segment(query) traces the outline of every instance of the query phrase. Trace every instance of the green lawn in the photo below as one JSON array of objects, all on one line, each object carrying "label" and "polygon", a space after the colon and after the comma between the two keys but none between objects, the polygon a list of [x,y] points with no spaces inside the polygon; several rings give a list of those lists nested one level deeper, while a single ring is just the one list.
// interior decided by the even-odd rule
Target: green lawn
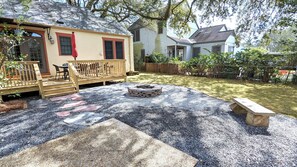
[{"label": "green lawn", "polygon": [[293,85],[273,84],[267,84],[244,81],[236,80],[218,79],[202,77],[175,75],[154,74],[150,73],[142,73],[137,76],[132,76],[128,77],[128,82],[149,83],[168,84],[188,87],[196,90],[201,91],[211,96],[215,97],[229,101],[235,97],[243,97],[248,98],[278,113],[281,113],[293,116],[297,118],[297,86]]}]

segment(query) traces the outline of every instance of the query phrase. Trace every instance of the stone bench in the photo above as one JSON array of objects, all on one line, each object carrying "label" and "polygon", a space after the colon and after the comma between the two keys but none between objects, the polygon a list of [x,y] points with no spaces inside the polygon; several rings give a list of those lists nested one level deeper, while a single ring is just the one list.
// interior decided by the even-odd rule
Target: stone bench
[{"label": "stone bench", "polygon": [[234,98],[233,101],[234,103],[231,104],[230,107],[236,114],[247,114],[246,119],[246,123],[250,125],[257,126],[261,126],[268,127],[269,125],[269,117],[275,115],[276,113],[254,102],[246,98]]}]

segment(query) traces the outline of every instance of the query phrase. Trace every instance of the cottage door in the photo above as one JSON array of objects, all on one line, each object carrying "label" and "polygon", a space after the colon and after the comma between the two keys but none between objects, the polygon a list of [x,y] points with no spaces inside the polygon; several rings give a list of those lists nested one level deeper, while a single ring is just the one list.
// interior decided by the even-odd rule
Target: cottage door
[{"label": "cottage door", "polygon": [[26,54],[29,56],[25,57],[25,60],[30,61],[39,61],[39,66],[41,73],[45,73],[49,71],[47,71],[47,66],[45,56],[43,39],[41,35],[40,34],[28,32],[25,36],[25,42],[20,46],[20,50],[22,54]]}]

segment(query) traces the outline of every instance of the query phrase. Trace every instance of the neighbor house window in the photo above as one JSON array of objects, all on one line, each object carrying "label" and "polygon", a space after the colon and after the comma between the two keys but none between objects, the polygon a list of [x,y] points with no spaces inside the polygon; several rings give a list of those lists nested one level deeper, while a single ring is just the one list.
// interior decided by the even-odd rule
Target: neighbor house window
[{"label": "neighbor house window", "polygon": [[145,55],[145,49],[141,49],[141,58],[144,59]]},{"label": "neighbor house window", "polygon": [[233,54],[234,50],[234,46],[228,46],[228,52],[232,52]]},{"label": "neighbor house window", "polygon": [[131,31],[131,32],[133,35],[133,42],[141,41],[140,40],[140,29],[135,30]]},{"label": "neighbor house window", "polygon": [[197,57],[200,53],[201,52],[201,48],[199,47],[194,47],[193,50],[193,57]]},{"label": "neighbor house window", "polygon": [[57,39],[59,50],[59,54],[65,56],[73,55],[72,54],[72,35],[70,34],[57,33]]},{"label": "neighbor house window", "polygon": [[123,59],[125,58],[124,53],[124,40],[118,39],[107,38],[103,38],[104,50],[105,59]]},{"label": "neighbor house window", "polygon": [[218,46],[212,46],[212,52],[214,53],[218,53],[216,54],[221,53],[221,45],[216,45]]},{"label": "neighbor house window", "polygon": [[162,34],[163,32],[163,24],[164,23],[160,22],[158,24],[158,34]]}]

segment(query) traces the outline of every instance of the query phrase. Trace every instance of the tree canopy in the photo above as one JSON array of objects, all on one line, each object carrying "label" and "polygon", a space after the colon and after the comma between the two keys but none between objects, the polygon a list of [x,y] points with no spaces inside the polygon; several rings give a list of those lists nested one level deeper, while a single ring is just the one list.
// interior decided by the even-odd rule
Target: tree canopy
[{"label": "tree canopy", "polygon": [[190,30],[189,27],[188,22],[198,20],[198,23],[210,21],[213,18],[218,18],[225,19],[232,16],[237,16],[237,32],[241,33],[242,37],[261,37],[264,33],[274,29],[278,29],[292,25],[296,25],[297,19],[296,13],[297,9],[297,4],[296,0],[148,0],[144,1],[140,0],[112,0],[114,1],[106,0],[57,0],[60,1],[65,1],[71,5],[82,6],[87,8],[93,12],[98,14],[103,18],[112,18],[120,22],[130,22],[138,18],[149,20],[167,21],[170,26],[175,29],[178,34],[182,34],[186,33]]},{"label": "tree canopy", "polygon": [[[213,21],[213,19],[225,19],[231,17],[236,17],[237,27],[236,32],[241,35],[236,39],[248,38],[253,41],[259,41],[265,34],[275,30],[280,30],[292,26],[297,26],[297,17],[296,13],[297,9],[297,0],[144,0],[80,0],[54,0],[76,6],[84,7],[97,14],[101,17],[118,21],[128,25],[140,18],[149,21],[161,21],[166,22],[175,30],[176,34],[182,35],[187,33],[190,31],[189,22],[193,22],[200,26],[203,23]],[[24,4],[28,4],[31,0],[21,0]]]}]

